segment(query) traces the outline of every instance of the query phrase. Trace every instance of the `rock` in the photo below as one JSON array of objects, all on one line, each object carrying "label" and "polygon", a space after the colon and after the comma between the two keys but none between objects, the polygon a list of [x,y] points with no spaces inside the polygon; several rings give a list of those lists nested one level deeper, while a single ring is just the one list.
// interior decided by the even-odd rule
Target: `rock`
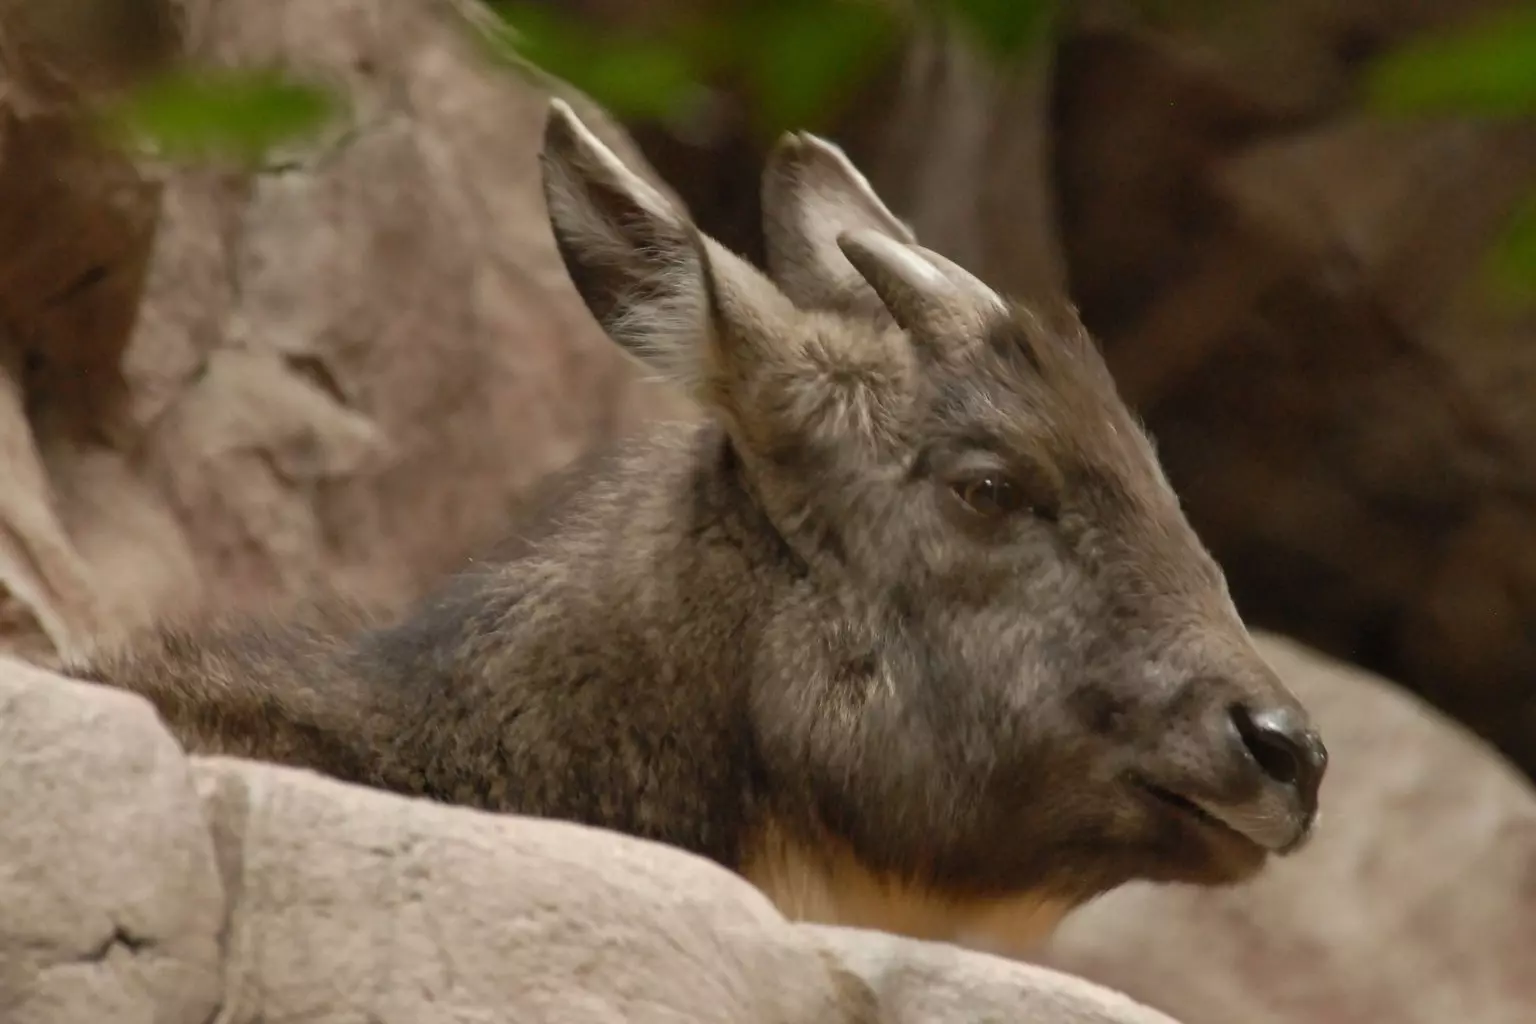
[{"label": "rock", "polygon": [[581,826],[474,812],[345,785],[305,772],[225,758],[186,757],[141,699],[0,660],[0,968],[0,1005],[17,1024],[107,1020],[203,1021],[220,1005],[232,1024],[265,1020],[435,1019],[960,1021],[986,1018],[1055,1022],[1162,1022],[1143,1003],[1190,1023],[1525,1021],[1536,989],[1526,962],[1536,936],[1536,794],[1518,773],[1465,731],[1384,681],[1270,635],[1258,638],[1266,657],[1314,708],[1333,745],[1324,826],[1312,846],[1243,887],[1220,891],[1129,885],[1072,916],[1034,966],[870,932],[787,923],[742,879],[681,851]]},{"label": "rock", "polygon": [[911,1024],[1014,1019],[1040,1024],[1173,1024],[1121,995],[1047,969],[878,934],[788,923],[747,882],[709,862],[671,848],[574,824],[487,814],[345,785],[310,773],[232,759],[186,757],[142,699],[0,659],[0,957],[0,1007],[8,1024],[93,1024],[97,1021],[255,1024],[260,1021],[569,1021]]},{"label": "rock", "polygon": [[1219,891],[1133,885],[1106,896],[1066,921],[1040,960],[1120,989],[1191,1024],[1342,1024],[1369,1021],[1434,1024],[1452,1019],[1497,1024],[1528,1021],[1536,996],[1530,951],[1536,948],[1536,791],[1521,774],[1466,730],[1388,682],[1274,636],[1260,637],[1263,654],[1315,713],[1333,756],[1322,794],[1324,817],[1314,843],[1242,887]]},{"label": "rock", "polygon": [[187,760],[146,701],[119,691],[88,692],[75,683],[8,659],[0,659],[0,860],[0,1016],[17,1024],[71,1024],[76,1021],[163,1021],[188,1024],[208,1021],[220,1005],[223,974],[221,943],[228,894],[217,867],[214,844]]},{"label": "rock", "polygon": [[[85,0],[55,14],[27,4],[0,4],[0,37],[13,44],[0,77],[0,221],[17,257],[0,260],[0,468],[13,485],[0,492],[0,586],[29,607],[55,647],[81,647],[198,601],[267,606],[323,588],[359,592],[386,608],[403,604],[505,531],[510,508],[545,474],[653,414],[687,414],[676,397],[642,382],[592,321],[568,282],[545,221],[536,163],[546,92],[484,58],[453,0],[351,0],[318,6],[291,0]],[[265,170],[131,164],[85,131],[87,106],[179,53],[202,65],[275,65],[344,93],[350,113],[325,139],[278,155]],[[158,26],[133,45],[104,30],[100,18]],[[632,146],[580,97],[569,96],[621,152]]]}]

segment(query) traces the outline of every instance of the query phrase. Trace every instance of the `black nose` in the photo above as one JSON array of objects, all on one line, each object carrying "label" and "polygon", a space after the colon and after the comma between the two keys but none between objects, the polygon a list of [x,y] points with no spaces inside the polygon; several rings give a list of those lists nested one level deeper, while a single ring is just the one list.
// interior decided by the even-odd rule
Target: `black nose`
[{"label": "black nose", "polygon": [[1232,709],[1233,721],[1246,748],[1265,773],[1276,782],[1295,789],[1307,814],[1316,810],[1320,785],[1328,765],[1328,753],[1319,733],[1308,725],[1301,713],[1286,707],[1252,709],[1239,705]]}]

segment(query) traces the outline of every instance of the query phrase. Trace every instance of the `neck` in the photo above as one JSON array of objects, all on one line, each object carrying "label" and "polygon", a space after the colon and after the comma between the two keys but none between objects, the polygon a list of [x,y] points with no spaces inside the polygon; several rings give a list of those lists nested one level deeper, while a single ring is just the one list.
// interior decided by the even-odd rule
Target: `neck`
[{"label": "neck", "polygon": [[830,840],[812,846],[794,838],[787,831],[771,821],[748,845],[740,872],[767,896],[785,916],[793,920],[878,930],[933,941],[943,941],[1004,956],[1023,958],[1040,947],[1075,904],[1052,894],[1024,892],[994,897],[968,896],[940,893],[906,881],[879,875],[858,861],[842,844]]},{"label": "neck", "polygon": [[393,720],[403,724],[385,752],[393,779],[421,779],[415,789],[433,797],[509,812],[573,820],[668,843],[735,867],[754,806],[754,741],[745,709],[756,634],[766,610],[783,604],[784,566],[774,535],[762,532],[729,467],[720,463],[723,442],[706,427],[695,427],[633,451],[544,518],[553,526],[513,561],[465,573],[397,626],[373,635],[358,656],[368,660],[362,673],[398,698]]}]

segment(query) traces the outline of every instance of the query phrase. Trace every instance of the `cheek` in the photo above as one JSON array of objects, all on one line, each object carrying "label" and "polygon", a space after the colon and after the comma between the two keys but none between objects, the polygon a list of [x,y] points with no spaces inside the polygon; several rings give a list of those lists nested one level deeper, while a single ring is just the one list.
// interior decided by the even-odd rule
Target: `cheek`
[{"label": "cheek", "polygon": [[990,730],[1013,761],[1034,760],[1053,770],[1067,764],[1079,780],[1098,775],[1119,741],[1119,729],[1126,720],[1123,703],[1111,688],[1094,685],[1073,646],[1071,627],[1053,616],[1026,617],[1005,606],[993,606],[950,619],[950,695],[945,699],[964,709],[968,726],[979,731]]},{"label": "cheek", "polygon": [[1039,675],[1054,675],[1061,685],[1070,685],[1097,671],[1096,638],[1103,630],[1102,602],[1084,574],[1074,564],[1057,560],[1044,563],[1033,573],[1019,576],[1011,582],[1008,604],[1016,621],[1028,624],[1028,630],[1020,630],[1012,645],[1015,655]]},{"label": "cheek", "polygon": [[920,613],[931,625],[929,639],[967,684],[983,693],[996,710],[1019,711],[1064,707],[1064,698],[1082,681],[1099,675],[1089,656],[1093,651],[1091,595],[1074,566],[1057,563],[1030,575],[1014,570],[1005,562],[975,568],[973,577],[960,574],[946,579],[947,586],[928,587],[911,595],[921,604]]}]

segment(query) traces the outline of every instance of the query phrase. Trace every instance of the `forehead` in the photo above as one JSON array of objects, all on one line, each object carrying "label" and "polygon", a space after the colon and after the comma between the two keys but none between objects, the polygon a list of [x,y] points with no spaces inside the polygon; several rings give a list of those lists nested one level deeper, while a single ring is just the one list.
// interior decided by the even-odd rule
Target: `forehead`
[{"label": "forehead", "polygon": [[1161,476],[1146,435],[1120,397],[1095,343],[1079,324],[1053,329],[1026,311],[1015,310],[991,323],[976,341],[935,374],[936,398],[932,411],[944,428],[1011,451],[1048,459],[1064,472],[1082,471],[1132,484],[1158,482]]}]

